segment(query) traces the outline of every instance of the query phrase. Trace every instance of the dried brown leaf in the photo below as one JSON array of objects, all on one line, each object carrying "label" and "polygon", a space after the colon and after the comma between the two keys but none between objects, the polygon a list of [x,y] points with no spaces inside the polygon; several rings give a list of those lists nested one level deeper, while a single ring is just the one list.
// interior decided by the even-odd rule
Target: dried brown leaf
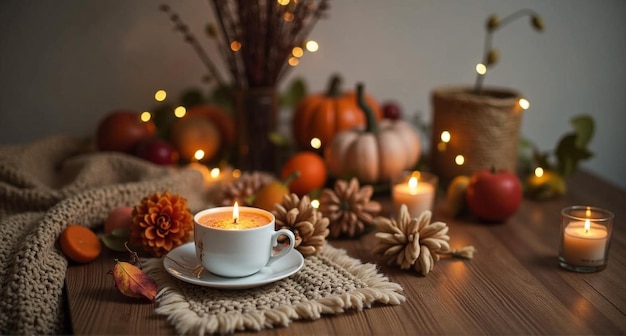
[{"label": "dried brown leaf", "polygon": [[130,263],[116,260],[116,264],[111,272],[113,276],[116,286],[123,295],[136,298],[146,298],[151,301],[153,301],[157,293],[157,285],[155,281],[144,273],[141,269]]}]

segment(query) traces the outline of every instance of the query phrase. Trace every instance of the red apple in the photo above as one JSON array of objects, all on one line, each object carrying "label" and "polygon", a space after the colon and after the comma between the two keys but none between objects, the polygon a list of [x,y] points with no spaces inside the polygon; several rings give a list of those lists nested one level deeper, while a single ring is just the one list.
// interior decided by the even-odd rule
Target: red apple
[{"label": "red apple", "polygon": [[468,206],[472,213],[478,218],[485,221],[494,222],[500,222],[504,221],[514,214],[520,206],[523,194],[521,182],[516,175],[504,169],[497,171],[494,169],[483,169],[473,174],[470,179],[466,192],[466,198]]},{"label": "red apple", "polygon": [[141,141],[137,146],[136,155],[146,160],[159,165],[171,165],[177,163],[179,158],[179,154],[175,147],[167,141],[157,138],[150,138]]},{"label": "red apple", "polygon": [[96,136],[96,144],[98,149],[102,151],[117,151],[132,154],[141,140],[153,137],[156,133],[156,125],[151,121],[144,122],[140,118],[140,113],[135,111],[127,110],[118,110],[110,113],[102,119],[98,125]]}]

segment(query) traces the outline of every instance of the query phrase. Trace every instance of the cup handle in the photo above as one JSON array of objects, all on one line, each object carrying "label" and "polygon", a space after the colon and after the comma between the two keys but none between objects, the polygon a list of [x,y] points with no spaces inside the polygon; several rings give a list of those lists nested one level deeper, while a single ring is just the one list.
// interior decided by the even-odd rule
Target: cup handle
[{"label": "cup handle", "polygon": [[276,231],[272,234],[272,238],[271,243],[272,249],[278,245],[278,237],[282,235],[286,235],[289,239],[289,245],[282,248],[278,253],[271,256],[266,266],[270,266],[273,262],[282,257],[286,255],[294,248],[295,244],[295,237],[292,231],[287,229],[281,229]]}]

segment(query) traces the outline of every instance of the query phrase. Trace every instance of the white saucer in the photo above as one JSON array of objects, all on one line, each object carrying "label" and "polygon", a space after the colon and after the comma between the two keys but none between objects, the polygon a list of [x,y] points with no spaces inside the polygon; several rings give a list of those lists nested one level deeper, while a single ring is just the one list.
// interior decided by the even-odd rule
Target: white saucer
[{"label": "white saucer", "polygon": [[269,267],[265,267],[255,274],[246,277],[236,278],[228,278],[215,275],[205,270],[201,267],[200,262],[195,253],[195,244],[192,242],[178,247],[169,252],[163,260],[164,267],[169,274],[180,280],[197,285],[219,288],[237,289],[257,287],[263,285],[285,278],[295,273],[303,267],[304,263],[304,257],[295,249],[291,250],[288,254],[272,263]]}]

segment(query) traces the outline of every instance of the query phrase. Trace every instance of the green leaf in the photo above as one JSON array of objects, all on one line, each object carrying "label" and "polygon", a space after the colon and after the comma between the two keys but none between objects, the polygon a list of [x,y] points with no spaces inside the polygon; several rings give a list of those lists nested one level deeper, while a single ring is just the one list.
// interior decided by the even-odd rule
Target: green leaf
[{"label": "green leaf", "polygon": [[288,147],[290,146],[290,142],[288,138],[282,134],[278,132],[271,132],[268,136],[270,142],[276,146],[279,147]]},{"label": "green leaf", "polygon": [[535,147],[530,140],[524,137],[520,137],[518,148],[518,164],[520,167],[529,166],[531,165],[533,160],[535,151],[534,149]]},{"label": "green leaf", "polygon": [[291,108],[295,107],[298,102],[307,94],[307,87],[305,81],[301,78],[295,78],[291,83],[287,89],[280,97],[280,106],[284,107]]},{"label": "green leaf", "polygon": [[525,137],[520,137],[519,144],[519,149],[522,151],[530,151],[534,149],[535,147],[531,140]]},{"label": "green leaf", "polygon": [[594,132],[594,121],[592,117],[587,115],[584,115],[575,117],[571,120],[571,123],[574,128],[576,136],[576,146],[581,148],[585,147],[589,143],[593,136]]},{"label": "green leaf", "polygon": [[119,228],[112,231],[111,233],[102,235],[101,239],[104,245],[108,248],[114,251],[127,251],[125,244],[130,238],[130,229],[126,228]]},{"label": "green leaf", "polygon": [[587,159],[594,155],[588,150],[577,146],[577,135],[574,133],[569,133],[562,138],[559,143],[556,150],[556,154],[558,161],[558,171],[564,176],[570,176],[577,168],[579,161]]},{"label": "green leaf", "polygon": [[181,105],[185,107],[186,108],[190,108],[194,106],[199,105],[205,102],[205,98],[201,90],[197,88],[187,89],[180,97]]},{"label": "green leaf", "polygon": [[174,122],[176,118],[173,112],[173,107],[167,103],[163,103],[152,109],[152,119],[155,124],[157,128],[158,133],[158,137],[165,139],[169,138],[169,133],[170,129]]},{"label": "green leaf", "polygon": [[222,108],[226,111],[232,114],[234,113],[233,98],[233,88],[226,86],[217,86],[210,94],[210,102]]},{"label": "green leaf", "polygon": [[125,227],[121,227],[113,230],[112,231],[110,234],[111,235],[114,237],[119,238],[123,238],[127,240],[130,238],[130,234],[131,234],[130,228]]},{"label": "green leaf", "polygon": [[533,153],[533,159],[537,166],[544,168],[542,169],[552,170],[552,166],[549,161],[548,156],[549,154],[546,152],[540,152],[534,148]]}]

